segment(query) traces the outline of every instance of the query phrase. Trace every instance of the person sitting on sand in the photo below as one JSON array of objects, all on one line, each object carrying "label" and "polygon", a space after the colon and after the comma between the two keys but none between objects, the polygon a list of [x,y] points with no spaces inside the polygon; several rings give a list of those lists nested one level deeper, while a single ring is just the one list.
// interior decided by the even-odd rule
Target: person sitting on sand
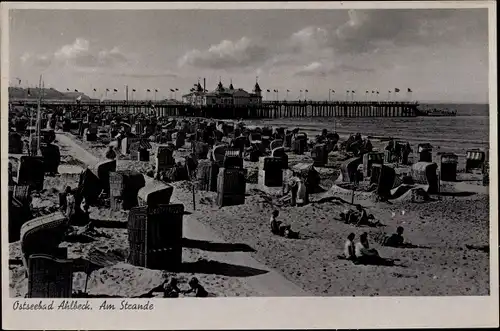
[{"label": "person sitting on sand", "polygon": [[291,192],[291,199],[290,203],[291,207],[296,205],[296,201],[298,188],[298,182],[299,178],[295,176],[293,178],[292,176],[284,186],[283,195],[285,195],[289,193],[287,192]]},{"label": "person sitting on sand", "polygon": [[105,153],[105,158],[110,160],[114,160],[116,157],[116,152],[114,150],[113,146],[109,145],[106,150]]},{"label": "person sitting on sand", "polygon": [[271,231],[273,234],[281,236],[292,239],[298,239],[299,237],[299,233],[292,230],[290,225],[284,225],[282,222],[277,220],[278,215],[279,217],[279,212],[278,210],[274,210],[271,217],[270,221]]},{"label": "person sitting on sand", "polygon": [[354,241],[355,235],[354,233],[350,233],[347,238],[347,240],[344,246],[344,255],[345,259],[350,260],[356,260],[355,247]]},{"label": "person sitting on sand", "polygon": [[360,240],[355,246],[356,264],[377,264],[392,265],[393,263],[392,261],[381,258],[377,250],[369,247],[368,239],[368,235],[365,231],[364,233],[360,235]]},{"label": "person sitting on sand", "polygon": [[279,211],[275,209],[272,213],[270,220],[271,231],[273,234],[283,236],[286,229],[291,227],[288,225],[283,225],[282,222],[277,220],[278,215],[279,217]]},{"label": "person sitting on sand", "polygon": [[402,235],[404,231],[404,227],[399,226],[397,229],[396,233],[394,233],[390,236],[388,236],[384,239],[383,246],[396,247],[400,247],[404,246],[404,239]]},{"label": "person sitting on sand", "polygon": [[178,281],[176,278],[172,277],[168,282],[166,280],[163,285],[164,298],[179,298],[179,293],[183,292],[178,288]]},{"label": "person sitting on sand", "polygon": [[196,277],[193,277],[189,282],[190,289],[182,293],[187,294],[194,292],[195,292],[195,297],[208,297],[208,293],[200,283]]},{"label": "person sitting on sand", "polygon": [[72,193],[71,192],[72,190],[70,186],[67,186],[64,191],[64,192],[59,194],[59,207],[61,211],[66,212],[67,208],[67,196]]},{"label": "person sitting on sand", "polygon": [[66,189],[66,201],[65,216],[70,220],[73,218],[76,212],[76,203],[74,193],[73,195],[72,189],[68,186]]}]

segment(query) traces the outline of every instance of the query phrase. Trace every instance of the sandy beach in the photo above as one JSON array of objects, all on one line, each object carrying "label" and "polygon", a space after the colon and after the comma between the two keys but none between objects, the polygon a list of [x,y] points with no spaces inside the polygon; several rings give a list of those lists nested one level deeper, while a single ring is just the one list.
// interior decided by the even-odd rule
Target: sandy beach
[{"label": "sandy beach", "polygon": [[[86,290],[89,296],[132,297],[161,295],[155,289],[171,276],[178,277],[182,289],[190,277],[196,276],[212,296],[284,296],[317,295],[326,296],[489,295],[489,254],[469,247],[489,245],[489,198],[477,181],[471,180],[468,187],[476,191],[469,194],[459,194],[455,185],[443,184],[442,193],[431,202],[415,204],[404,198],[394,200],[389,203],[376,202],[373,193],[356,192],[354,204],[361,204],[385,226],[376,228],[347,225],[338,219],[340,213],[350,207],[351,192],[333,184],[337,178],[340,155],[335,152],[330,154],[330,167],[319,169],[325,192],[311,195],[311,203],[303,207],[291,207],[285,199],[269,195],[257,188],[257,163],[245,162],[245,167],[249,170],[245,205],[219,208],[216,204],[216,192],[196,191],[196,210],[193,209],[191,183],[186,181],[175,182],[172,202],[183,203],[188,214],[184,216],[183,271],[177,274],[135,267],[124,263],[127,252],[127,211],[113,212],[103,207],[91,209],[91,218],[97,220],[97,233],[74,236],[60,245],[68,248],[68,258],[76,258],[99,252],[110,265],[93,272],[89,277]],[[57,208],[57,194],[68,185],[77,186],[79,170],[103,157],[105,144],[84,142],[69,134],[57,134],[57,143],[61,149],[61,174],[54,177],[46,177],[43,191],[33,197],[34,212],[38,215],[48,214]],[[379,251],[380,256],[397,260],[396,266],[380,266],[358,265],[340,258],[347,235],[352,232],[358,235],[367,231],[371,244]],[[27,280],[19,263],[20,251],[19,242],[10,244],[10,258],[11,296],[22,297],[27,293]],[[381,247],[372,239],[382,232],[393,233],[397,226],[404,226],[404,239],[419,248],[397,248]],[[301,239],[290,239],[272,235],[269,230],[270,213],[276,209],[280,211],[279,218],[301,233]],[[118,159],[117,170],[132,169],[145,173],[152,168],[154,157],[152,153],[150,163]],[[73,281],[73,291],[83,290],[85,286],[85,272],[76,272]],[[310,162],[310,156],[289,154],[289,166],[302,162]],[[186,146],[173,154],[179,160],[190,151]]]}]

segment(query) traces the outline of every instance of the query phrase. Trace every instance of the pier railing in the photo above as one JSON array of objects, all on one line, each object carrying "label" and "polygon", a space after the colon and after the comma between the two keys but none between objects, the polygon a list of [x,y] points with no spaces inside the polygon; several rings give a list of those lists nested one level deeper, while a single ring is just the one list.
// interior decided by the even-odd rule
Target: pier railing
[{"label": "pier railing", "polygon": [[[121,100],[83,100],[79,101],[71,100],[43,100],[42,107],[49,109],[69,108],[74,110],[106,112],[107,111],[137,114],[138,113],[155,114],[159,116],[196,116],[216,118],[294,118],[317,117],[411,117],[418,116],[418,102],[398,101],[265,101],[259,104],[239,105],[226,104],[222,105],[193,105],[180,102],[167,101]],[[36,106],[36,100],[19,99],[9,101],[10,106]]]}]

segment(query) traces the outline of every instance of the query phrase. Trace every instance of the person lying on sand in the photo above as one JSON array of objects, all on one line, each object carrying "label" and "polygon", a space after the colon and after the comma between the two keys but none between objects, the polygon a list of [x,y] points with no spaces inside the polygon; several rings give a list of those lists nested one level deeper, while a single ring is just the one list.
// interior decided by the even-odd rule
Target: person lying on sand
[{"label": "person lying on sand", "polygon": [[373,227],[381,225],[380,221],[371,221],[375,219],[372,214],[368,215],[365,209],[361,205],[357,205],[356,210],[350,210],[346,211],[340,215],[342,220],[347,224],[353,224],[358,227],[364,225],[368,226]]},{"label": "person lying on sand", "polygon": [[183,294],[188,294],[193,292],[195,293],[195,297],[208,297],[208,293],[200,283],[196,277],[193,277],[189,282],[190,289],[188,290],[183,292]]},{"label": "person lying on sand", "polygon": [[178,281],[176,278],[172,277],[169,281],[165,281],[163,285],[164,298],[179,298],[179,293],[183,292],[178,288]]},{"label": "person lying on sand", "polygon": [[299,233],[292,230],[290,225],[285,225],[280,221],[276,220],[279,215],[279,211],[278,210],[274,210],[271,217],[270,221],[271,231],[273,234],[288,238],[295,239],[299,238]]},{"label": "person lying on sand", "polygon": [[383,246],[396,247],[401,247],[405,245],[403,236],[402,235],[404,231],[404,227],[399,226],[397,229],[396,233],[393,233],[392,235],[384,237]]}]

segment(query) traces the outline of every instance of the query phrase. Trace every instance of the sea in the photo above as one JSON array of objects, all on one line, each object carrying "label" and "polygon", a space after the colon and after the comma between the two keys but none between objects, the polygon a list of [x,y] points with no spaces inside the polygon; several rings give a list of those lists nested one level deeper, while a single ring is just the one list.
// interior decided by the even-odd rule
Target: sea
[{"label": "sea", "polygon": [[489,125],[489,104],[422,104],[421,108],[455,109],[458,115],[454,117],[389,117],[381,118],[377,117],[347,118],[303,118],[252,120],[244,121],[250,125],[263,125],[299,128],[311,136],[319,135],[322,130],[335,131],[343,137],[360,132],[364,136],[382,137],[387,138],[391,137],[397,140],[409,141],[415,151],[418,144],[423,143],[430,143],[434,148],[434,152],[449,152],[464,155],[469,148],[489,149],[490,142]]}]

